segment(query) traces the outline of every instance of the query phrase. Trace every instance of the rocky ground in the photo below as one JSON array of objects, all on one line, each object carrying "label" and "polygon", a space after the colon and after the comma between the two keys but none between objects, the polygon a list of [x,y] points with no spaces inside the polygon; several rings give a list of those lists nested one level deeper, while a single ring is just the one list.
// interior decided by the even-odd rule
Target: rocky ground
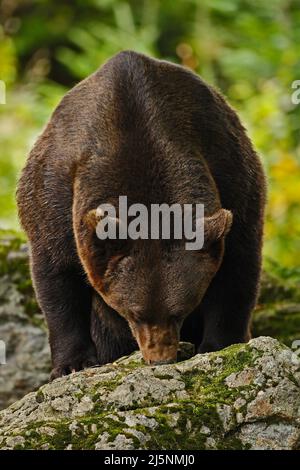
[{"label": "rocky ground", "polygon": [[243,345],[235,345],[216,353],[200,354],[176,364],[152,367],[144,365],[138,352],[115,363],[66,376],[42,387],[36,392],[30,393],[7,409],[0,413],[0,449],[207,449],[300,449],[300,395],[299,390],[300,378],[299,359],[290,349],[283,346],[276,340],[268,337],[259,337]]},{"label": "rocky ground", "polygon": [[[299,375],[296,349],[292,351],[271,338],[256,338],[247,345],[236,345],[218,353],[199,355],[175,365],[152,368],[142,365],[138,353],[115,364],[96,369],[91,369],[56,381],[27,396],[0,414],[0,447],[7,448],[159,448],[299,448]],[[17,236],[0,232],[0,339],[5,341],[7,348],[7,365],[0,365],[0,408],[4,408],[47,382],[50,366],[49,350],[45,325],[33,295],[29,272],[27,247]],[[253,317],[253,336],[271,336],[291,347],[294,341],[300,339],[300,286],[287,272],[284,277],[264,274],[260,299]]]},{"label": "rocky ground", "polygon": [[7,364],[0,366],[0,409],[4,408],[29,392],[35,389],[48,380],[50,365],[50,355],[45,324],[34,297],[29,271],[27,246],[17,237],[0,232],[0,340],[5,341],[6,349]]}]

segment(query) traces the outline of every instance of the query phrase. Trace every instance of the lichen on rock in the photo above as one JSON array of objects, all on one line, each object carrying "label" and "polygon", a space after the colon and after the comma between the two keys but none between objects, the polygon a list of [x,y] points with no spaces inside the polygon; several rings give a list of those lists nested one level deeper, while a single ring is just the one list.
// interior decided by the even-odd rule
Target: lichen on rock
[{"label": "lichen on rock", "polygon": [[300,369],[292,351],[273,338],[261,337],[252,340],[247,344],[233,345],[219,352],[197,355],[178,363],[153,367],[144,365],[139,351],[112,364],[75,373],[42,386],[38,391],[29,394],[0,413],[0,449],[210,449],[259,449],[263,448],[278,449],[298,449],[300,445]]}]

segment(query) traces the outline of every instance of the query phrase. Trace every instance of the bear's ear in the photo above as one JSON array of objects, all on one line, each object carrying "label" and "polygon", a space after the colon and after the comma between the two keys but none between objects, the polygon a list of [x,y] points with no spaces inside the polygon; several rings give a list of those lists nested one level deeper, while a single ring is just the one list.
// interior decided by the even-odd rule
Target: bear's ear
[{"label": "bear's ear", "polygon": [[223,238],[227,235],[230,230],[232,223],[233,216],[231,211],[224,209],[220,209],[215,213],[211,216],[204,218],[204,248],[208,248],[211,244]]},{"label": "bear's ear", "polygon": [[84,218],[84,222],[93,230],[95,230],[101,218],[99,212],[98,214],[97,209],[92,209],[86,214]]},{"label": "bear's ear", "polygon": [[[119,239],[123,240],[126,239],[127,229],[118,217],[108,215],[102,208],[98,208],[89,211],[84,218],[85,222],[90,229],[95,232],[99,240],[111,240],[116,245],[115,241]],[[122,237],[120,235],[122,231]],[[125,231],[125,237],[123,236]]]},{"label": "bear's ear", "polygon": [[85,216],[84,219],[85,223],[92,229],[96,230],[96,229],[98,225],[102,220],[106,219],[107,223],[116,224],[114,225],[118,226],[120,222],[118,218],[107,215],[106,216],[106,212],[103,209],[99,207],[100,208],[90,210]]}]

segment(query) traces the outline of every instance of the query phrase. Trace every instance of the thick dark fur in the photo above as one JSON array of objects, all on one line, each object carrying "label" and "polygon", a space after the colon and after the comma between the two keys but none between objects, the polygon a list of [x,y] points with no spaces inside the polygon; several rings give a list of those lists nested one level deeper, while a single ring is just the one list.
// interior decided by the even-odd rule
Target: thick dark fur
[{"label": "thick dark fur", "polygon": [[[232,227],[226,239],[224,258],[218,271],[211,281],[202,301],[184,321],[181,331],[182,340],[193,342],[200,352],[217,350],[233,343],[246,341],[249,337],[250,314],[255,304],[259,285],[265,196],[265,181],[261,164],[236,114],[219,93],[185,68],[128,51],[115,56],[94,74],[72,89],[63,99],[31,152],[19,182],[17,196],[20,219],[30,241],[32,274],[38,300],[48,322],[53,364],[53,377],[94,364],[109,362],[136,349],[137,345],[126,320],[107,304],[86,278],[91,268],[82,260],[93,255],[98,256],[91,244],[85,242],[87,235],[84,218],[88,211],[123,194],[127,194],[129,202],[205,202],[208,216],[223,206],[234,214]],[[194,282],[197,271],[192,267],[185,272],[184,283],[168,277],[169,297],[164,299],[164,309],[173,308],[172,297],[180,304],[180,293]],[[165,312],[160,301],[163,297],[158,280],[151,287],[154,291],[147,294],[148,310]],[[99,286],[108,260],[98,262]],[[126,286],[129,297],[137,285],[134,277],[131,285]]]}]

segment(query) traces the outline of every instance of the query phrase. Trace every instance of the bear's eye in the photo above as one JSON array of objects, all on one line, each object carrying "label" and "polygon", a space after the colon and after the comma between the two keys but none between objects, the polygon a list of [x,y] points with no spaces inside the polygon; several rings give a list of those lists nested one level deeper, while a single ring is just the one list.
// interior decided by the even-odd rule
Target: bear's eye
[{"label": "bear's eye", "polygon": [[144,321],[144,310],[142,307],[138,306],[131,306],[130,309],[130,316],[132,320],[136,324],[141,325]]},{"label": "bear's eye", "polygon": [[100,240],[97,236],[94,239],[94,245],[97,255],[108,261],[113,258],[118,258],[118,264],[122,260],[128,257],[130,250],[130,244],[128,240],[112,239]]},{"label": "bear's eye", "polygon": [[134,315],[133,316],[132,312],[131,312],[126,315],[127,322],[128,320],[130,324],[133,325],[138,328],[142,326],[143,324],[143,320],[140,319]]}]

